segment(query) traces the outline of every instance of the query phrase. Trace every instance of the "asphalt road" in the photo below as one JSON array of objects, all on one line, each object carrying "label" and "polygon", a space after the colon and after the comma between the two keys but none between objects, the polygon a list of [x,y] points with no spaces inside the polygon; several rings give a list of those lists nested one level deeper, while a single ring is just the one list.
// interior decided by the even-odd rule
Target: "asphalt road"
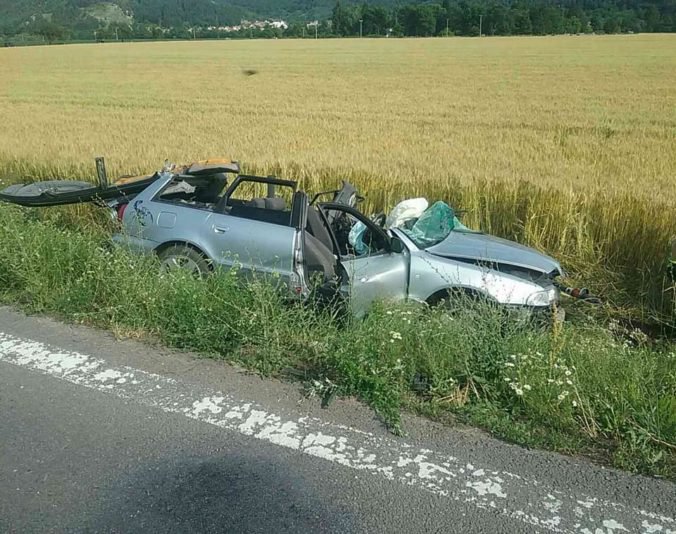
[{"label": "asphalt road", "polygon": [[477,532],[578,532],[594,534],[676,532],[676,486],[668,482],[630,475],[555,454],[527,450],[499,442],[473,429],[444,427],[413,417],[405,418],[406,438],[388,435],[369,409],[353,401],[337,401],[324,411],[314,399],[303,399],[298,385],[260,379],[225,364],[128,341],[117,341],[107,333],[81,327],[66,326],[43,318],[30,318],[0,307],[0,532]]}]

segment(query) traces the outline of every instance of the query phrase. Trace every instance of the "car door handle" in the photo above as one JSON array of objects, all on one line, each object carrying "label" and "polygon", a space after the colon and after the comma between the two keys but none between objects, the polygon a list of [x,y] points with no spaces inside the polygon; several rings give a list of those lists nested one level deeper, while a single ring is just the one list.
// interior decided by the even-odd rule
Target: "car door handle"
[{"label": "car door handle", "polygon": [[228,227],[224,227],[214,226],[213,229],[215,233],[219,234],[223,234],[229,231],[231,229]]}]

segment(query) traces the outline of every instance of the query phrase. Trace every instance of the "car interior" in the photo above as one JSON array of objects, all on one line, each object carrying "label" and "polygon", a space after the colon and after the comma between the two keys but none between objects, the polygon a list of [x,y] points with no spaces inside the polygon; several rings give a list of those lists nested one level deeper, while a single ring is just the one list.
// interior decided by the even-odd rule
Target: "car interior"
[{"label": "car interior", "polygon": [[[317,206],[310,206],[307,216],[307,227],[304,251],[306,267],[309,273],[320,273],[327,281],[336,277],[338,266],[338,257],[349,259],[377,253],[384,249],[385,245],[379,242],[377,236],[373,236],[367,227],[360,237],[367,252],[359,254],[350,241],[350,232],[357,220],[347,213],[336,210],[328,214],[327,220],[331,221],[329,229]],[[335,244],[331,235],[335,236]],[[340,274],[345,275],[344,271]]]},{"label": "car interior", "polygon": [[[193,176],[177,175],[170,183],[157,197],[159,201],[175,203],[199,209],[206,209],[248,219],[289,226],[291,218],[291,211],[286,200],[279,196],[270,197],[256,196],[246,198],[245,194],[225,196],[224,191],[227,184],[227,175],[223,173],[213,175]],[[246,182],[242,182],[242,186],[250,185]],[[239,186],[235,192],[239,191]]]}]

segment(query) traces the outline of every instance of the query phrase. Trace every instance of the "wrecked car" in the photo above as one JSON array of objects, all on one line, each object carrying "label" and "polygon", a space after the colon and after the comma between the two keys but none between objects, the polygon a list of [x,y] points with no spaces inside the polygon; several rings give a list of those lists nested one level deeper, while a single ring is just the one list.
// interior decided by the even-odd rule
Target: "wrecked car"
[{"label": "wrecked car", "polygon": [[388,216],[367,217],[358,208],[359,192],[345,181],[338,190],[320,193],[311,198],[292,180],[239,174],[239,164],[225,160],[209,160],[178,168],[169,164],[153,175],[121,180],[109,185],[102,164],[97,187],[87,182],[55,181],[13,186],[0,192],[0,200],[31,206],[50,205],[92,201],[108,206],[120,222],[120,231],[113,236],[113,241],[136,252],[157,254],[164,269],[181,268],[202,276],[217,267],[236,270],[246,276],[269,275],[280,282],[295,298],[307,298],[318,285],[343,295],[355,314],[364,315],[375,300],[413,300],[434,305],[453,301],[458,296],[484,300],[507,307],[536,312],[556,309],[560,296],[556,278],[564,274],[559,262],[529,247],[465,228],[449,206],[440,201],[429,206],[425,199],[413,199],[397,206]]}]

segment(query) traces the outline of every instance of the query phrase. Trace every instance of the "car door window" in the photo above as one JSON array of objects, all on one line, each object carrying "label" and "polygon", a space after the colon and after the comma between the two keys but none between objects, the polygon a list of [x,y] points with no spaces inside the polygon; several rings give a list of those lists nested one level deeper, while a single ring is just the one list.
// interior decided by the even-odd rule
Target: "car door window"
[{"label": "car door window", "polygon": [[287,226],[291,225],[291,209],[292,199],[295,189],[295,182],[286,182],[282,180],[272,181],[257,177],[240,177],[225,194],[215,210],[231,216]]},{"label": "car door window", "polygon": [[330,207],[324,207],[325,219],[330,222],[330,227],[336,240],[339,255],[344,258],[357,258],[382,254],[388,251],[387,237],[374,226],[367,218],[355,211]]}]

